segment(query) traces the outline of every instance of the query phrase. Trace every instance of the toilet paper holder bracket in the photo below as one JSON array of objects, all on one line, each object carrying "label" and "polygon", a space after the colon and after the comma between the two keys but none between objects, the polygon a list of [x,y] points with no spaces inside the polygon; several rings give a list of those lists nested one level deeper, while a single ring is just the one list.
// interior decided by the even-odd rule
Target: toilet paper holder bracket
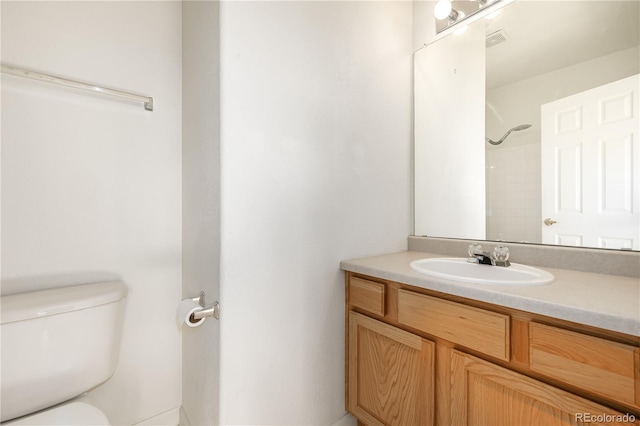
[{"label": "toilet paper holder bracket", "polygon": [[205,292],[201,291],[199,296],[192,298],[193,301],[199,304],[202,309],[195,312],[190,315],[190,320],[194,322],[199,320],[203,318],[212,317],[219,319],[220,306],[218,301],[214,301],[211,306],[206,307],[205,300]]}]

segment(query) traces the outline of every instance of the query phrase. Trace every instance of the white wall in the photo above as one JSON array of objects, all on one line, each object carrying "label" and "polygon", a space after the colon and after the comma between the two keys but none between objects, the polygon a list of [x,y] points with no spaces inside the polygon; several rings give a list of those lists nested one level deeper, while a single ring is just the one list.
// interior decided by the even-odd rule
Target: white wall
[{"label": "white wall", "polygon": [[410,229],[411,33],[411,3],[395,2],[223,2],[220,7],[221,41],[221,174],[222,203],[220,419],[222,424],[330,424],[344,414],[344,277],[338,268],[341,259],[406,249],[406,239]]},{"label": "white wall", "polygon": [[[183,109],[182,113],[183,135],[183,297],[193,297],[205,290],[207,304],[219,298],[220,219],[219,62],[219,3],[212,1],[183,1]],[[199,328],[183,327],[182,385],[183,393],[183,415],[180,424],[205,425],[218,424],[219,358],[219,321],[207,319]]]},{"label": "white wall", "polygon": [[433,41],[436,36],[436,25],[433,11],[437,1],[427,1],[415,0],[412,2],[413,6],[413,20],[412,24],[413,36],[413,50],[416,51],[423,47],[424,45]]},{"label": "white wall", "polygon": [[120,359],[115,375],[87,397],[106,412],[113,424],[131,424],[164,413],[150,423],[175,422],[181,399],[181,339],[173,318],[181,293],[181,6],[180,2],[2,2],[2,62],[147,94],[155,98],[155,112],[146,112],[140,103],[130,103],[10,76],[2,76],[2,290],[4,294],[32,289],[119,278],[127,284],[129,290]]}]

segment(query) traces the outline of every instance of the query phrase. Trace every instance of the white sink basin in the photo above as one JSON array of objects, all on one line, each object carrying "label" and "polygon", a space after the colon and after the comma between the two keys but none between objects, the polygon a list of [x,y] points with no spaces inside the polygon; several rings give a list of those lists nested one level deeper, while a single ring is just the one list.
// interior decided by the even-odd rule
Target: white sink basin
[{"label": "white sink basin", "polygon": [[529,266],[513,263],[508,267],[503,267],[470,263],[464,258],[429,258],[414,261],[410,263],[411,268],[421,273],[434,277],[473,283],[494,285],[524,286],[549,284],[553,282],[555,278],[552,273]]}]

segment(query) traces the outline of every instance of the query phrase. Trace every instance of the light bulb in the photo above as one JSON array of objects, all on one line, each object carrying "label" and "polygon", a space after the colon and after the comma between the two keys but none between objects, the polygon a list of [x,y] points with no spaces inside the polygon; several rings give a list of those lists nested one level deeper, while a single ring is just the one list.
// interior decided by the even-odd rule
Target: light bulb
[{"label": "light bulb", "polygon": [[440,20],[448,17],[452,9],[452,6],[450,0],[439,0],[435,6],[434,10],[434,14],[435,18]]}]

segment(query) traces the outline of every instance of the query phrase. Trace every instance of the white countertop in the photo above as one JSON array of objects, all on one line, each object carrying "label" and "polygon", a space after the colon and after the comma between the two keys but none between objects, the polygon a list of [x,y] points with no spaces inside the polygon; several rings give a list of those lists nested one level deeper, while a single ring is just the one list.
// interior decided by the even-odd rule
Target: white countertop
[{"label": "white countertop", "polygon": [[467,283],[431,277],[410,269],[410,262],[419,259],[435,257],[451,257],[442,255],[422,252],[405,251],[399,253],[342,261],[340,267],[344,270],[398,282],[440,292],[512,308],[640,337],[640,279],[620,276],[599,274],[553,268],[537,267],[552,273],[556,277],[552,284],[529,286],[501,286]]}]

